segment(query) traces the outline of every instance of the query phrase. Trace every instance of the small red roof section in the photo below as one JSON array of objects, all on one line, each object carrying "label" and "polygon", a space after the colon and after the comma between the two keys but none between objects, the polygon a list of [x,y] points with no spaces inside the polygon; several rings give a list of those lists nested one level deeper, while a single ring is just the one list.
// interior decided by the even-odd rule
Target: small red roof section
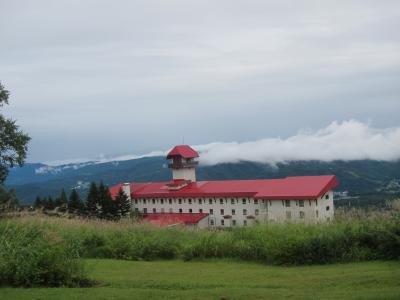
[{"label": "small red roof section", "polygon": [[179,146],[175,146],[169,153],[168,152],[167,159],[170,159],[174,157],[182,157],[187,159],[190,158],[194,158],[199,157],[199,154],[194,149],[187,145],[177,145]]},{"label": "small red roof section", "polygon": [[154,225],[161,226],[168,226],[181,224],[184,225],[191,225],[196,224],[203,219],[209,215],[206,213],[150,213],[143,216],[143,221],[148,222]]}]

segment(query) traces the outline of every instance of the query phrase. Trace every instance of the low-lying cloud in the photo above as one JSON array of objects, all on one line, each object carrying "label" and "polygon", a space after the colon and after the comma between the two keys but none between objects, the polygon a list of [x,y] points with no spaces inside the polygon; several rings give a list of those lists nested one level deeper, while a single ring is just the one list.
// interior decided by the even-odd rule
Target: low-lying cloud
[{"label": "low-lying cloud", "polygon": [[381,129],[374,128],[367,124],[354,120],[349,120],[341,123],[333,122],[325,128],[315,131],[307,131],[303,130],[293,136],[286,138],[266,138],[260,140],[240,143],[236,142],[222,143],[214,143],[203,145],[194,146],[195,149],[201,152],[200,159],[201,164],[206,165],[213,165],[221,163],[233,163],[241,161],[247,161],[274,164],[281,162],[313,160],[325,161],[344,160],[361,160],[366,159],[387,161],[391,161],[400,159],[400,127]]}]

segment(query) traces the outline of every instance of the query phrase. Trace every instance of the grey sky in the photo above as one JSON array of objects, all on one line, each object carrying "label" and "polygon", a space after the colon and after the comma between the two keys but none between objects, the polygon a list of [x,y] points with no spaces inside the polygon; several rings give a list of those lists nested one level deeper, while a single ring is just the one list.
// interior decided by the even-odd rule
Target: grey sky
[{"label": "grey sky", "polygon": [[400,127],[400,1],[97,1],[0,1],[0,80],[11,92],[11,105],[5,109],[32,137],[29,160],[38,161],[97,156],[102,153],[112,154],[139,153],[168,148],[183,141],[197,145],[213,142],[250,141],[270,137],[289,137],[302,128],[323,129],[332,122],[355,119],[372,124],[375,128]]}]

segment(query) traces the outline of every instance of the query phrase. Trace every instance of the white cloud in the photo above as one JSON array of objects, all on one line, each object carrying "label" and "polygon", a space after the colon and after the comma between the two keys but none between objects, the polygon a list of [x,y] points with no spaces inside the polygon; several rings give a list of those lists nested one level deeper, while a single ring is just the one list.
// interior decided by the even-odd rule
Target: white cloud
[{"label": "white cloud", "polygon": [[236,142],[224,143],[214,143],[196,146],[194,148],[201,152],[200,159],[201,164],[210,165],[221,163],[248,161],[273,164],[281,162],[304,160],[318,160],[322,161],[345,160],[358,160],[365,159],[389,161],[400,159],[400,127],[393,128],[379,129],[373,128],[369,125],[355,120],[349,120],[341,123],[333,122],[325,128],[315,131],[301,131],[296,135],[284,139],[280,138],[266,138],[260,140],[240,143]]}]

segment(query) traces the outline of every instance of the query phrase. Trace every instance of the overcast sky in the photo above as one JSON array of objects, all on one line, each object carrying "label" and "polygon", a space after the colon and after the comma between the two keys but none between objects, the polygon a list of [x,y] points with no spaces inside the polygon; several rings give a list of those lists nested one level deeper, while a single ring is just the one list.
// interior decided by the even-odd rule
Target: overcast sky
[{"label": "overcast sky", "polygon": [[[75,1],[71,0],[43,1],[0,0],[0,81],[11,92],[10,105],[2,111],[15,119],[32,138],[29,150],[29,161],[46,161],[134,153],[138,154],[156,150],[164,150],[182,142],[197,145],[215,142],[246,142],[280,137],[284,140],[297,135],[299,130],[323,130],[336,120],[340,124],[356,124],[386,131],[400,126],[400,1],[248,1],[164,1]],[[341,123],[351,119],[362,123]]]}]

